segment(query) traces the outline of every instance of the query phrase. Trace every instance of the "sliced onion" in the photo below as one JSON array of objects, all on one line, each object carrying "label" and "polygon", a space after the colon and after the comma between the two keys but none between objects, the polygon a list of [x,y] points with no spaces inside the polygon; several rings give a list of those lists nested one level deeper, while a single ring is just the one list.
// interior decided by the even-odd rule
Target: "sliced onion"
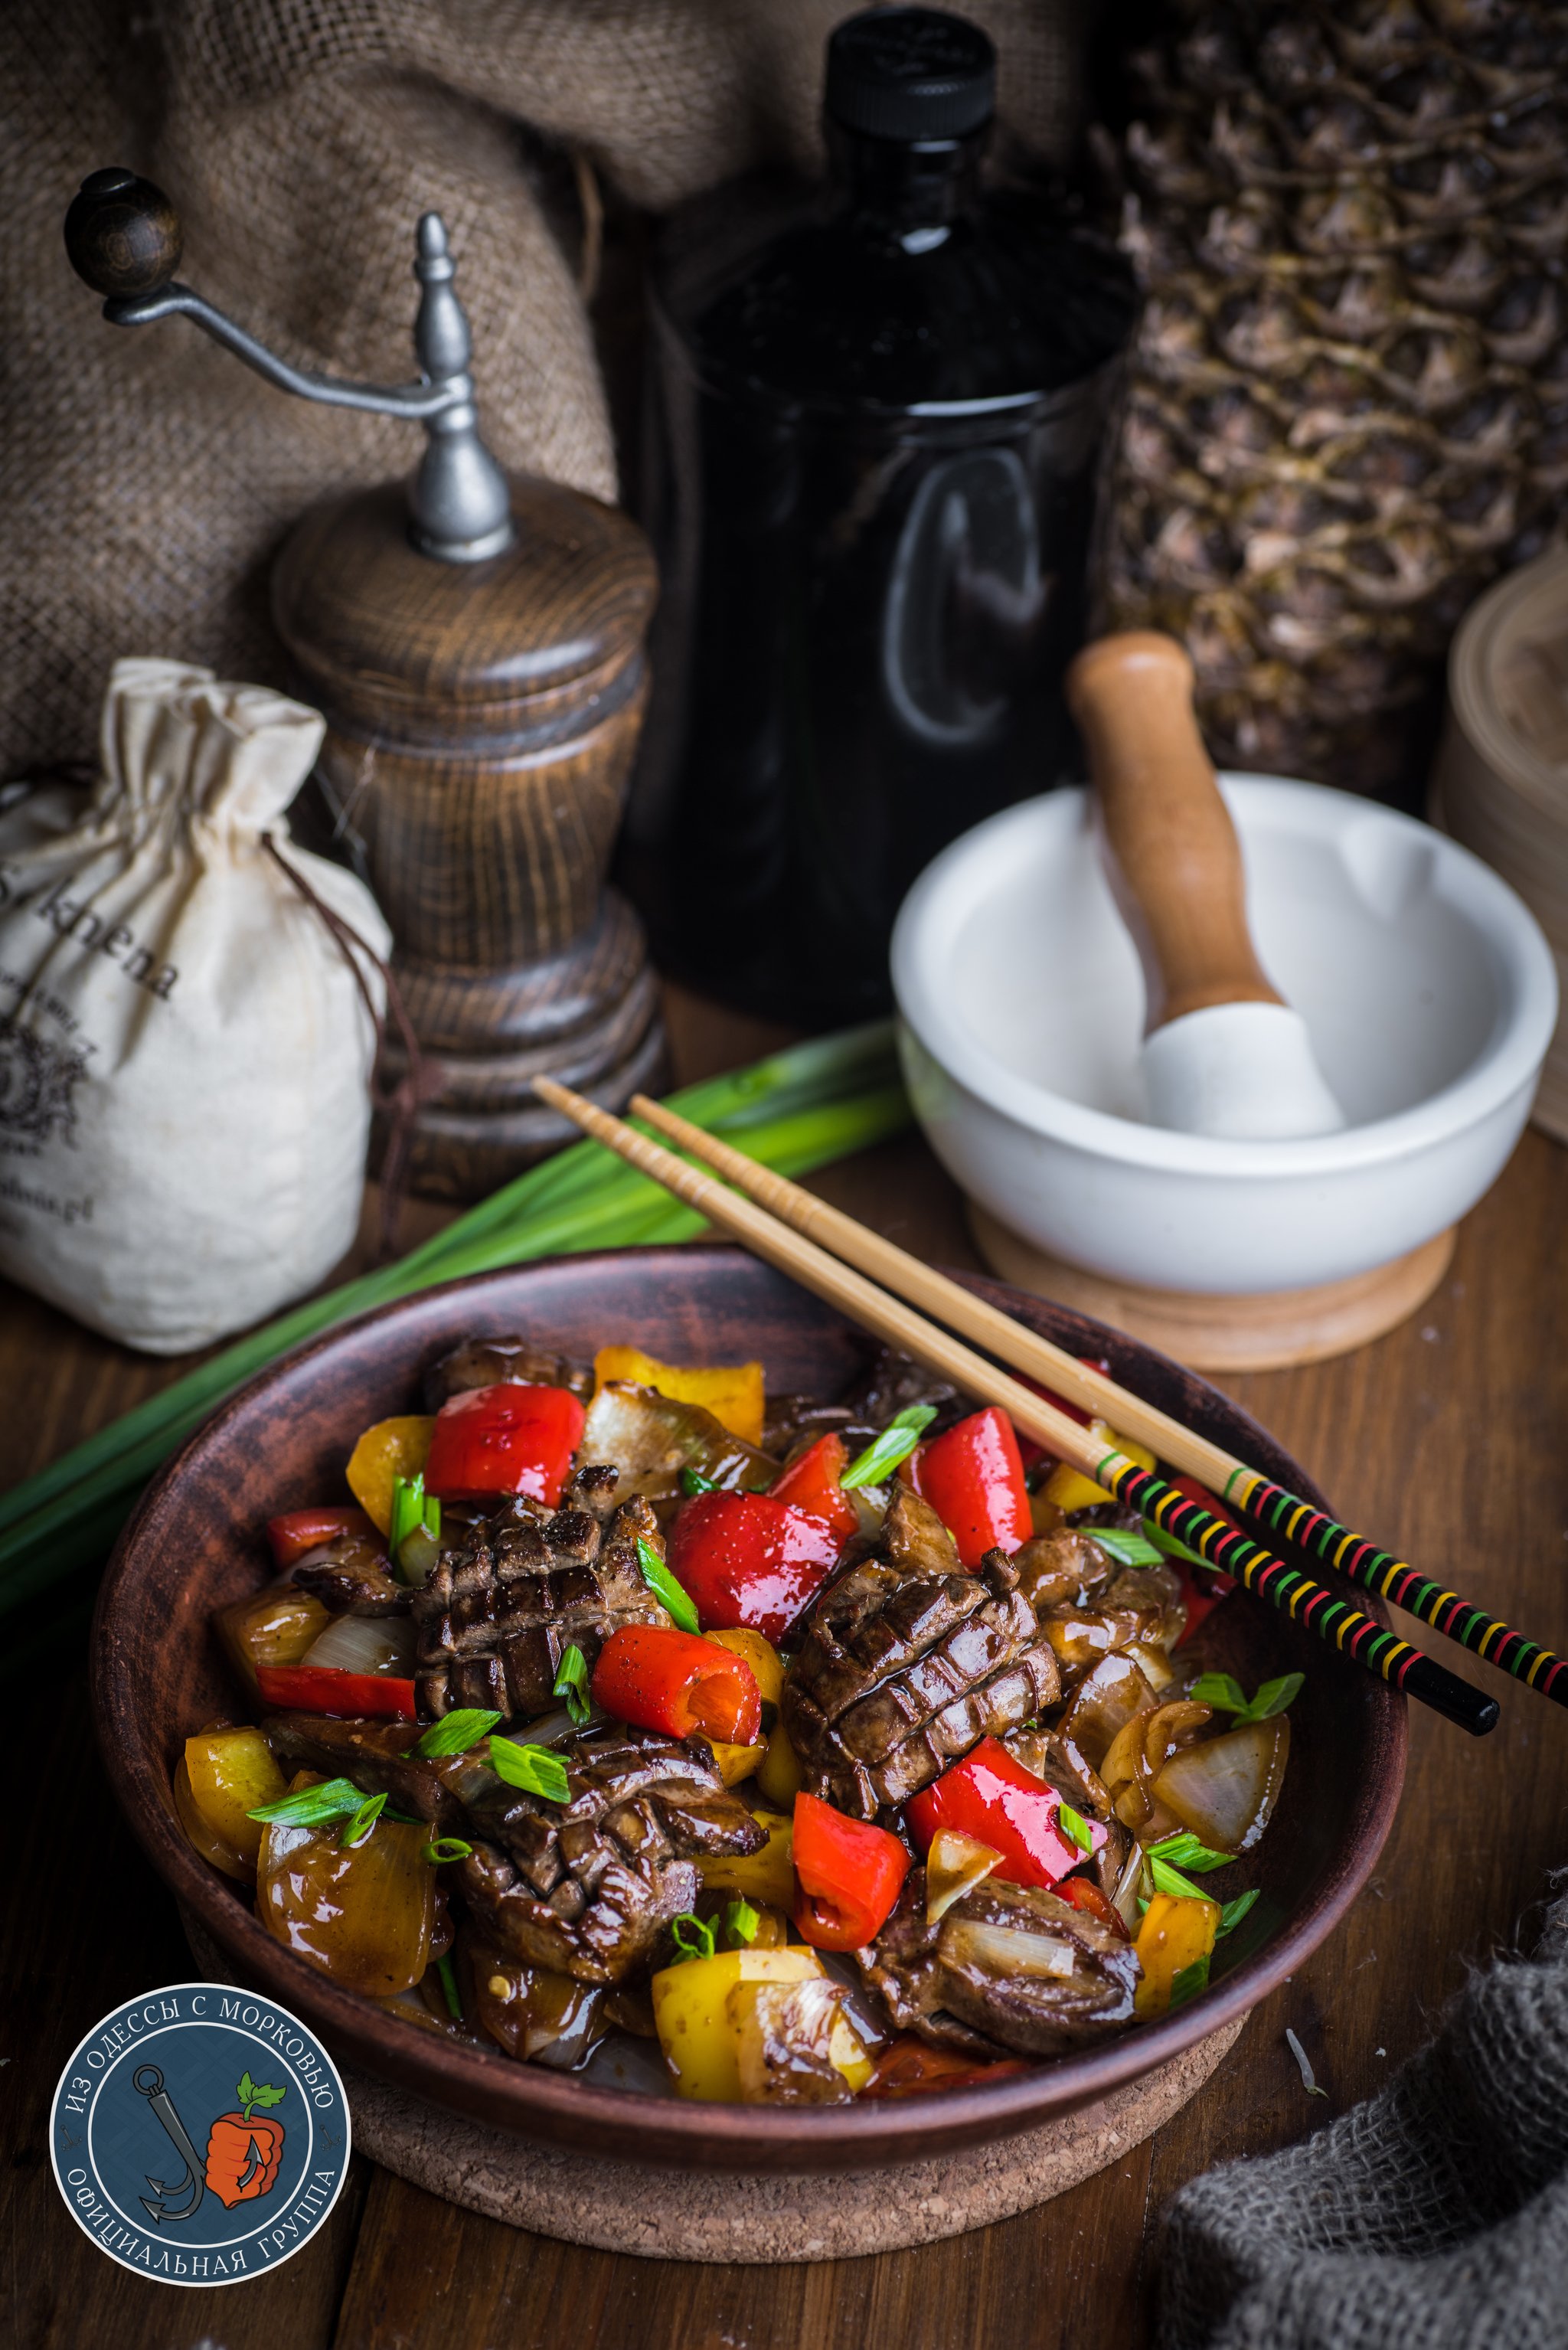
[{"label": "sliced onion", "polygon": [[943,1927],[940,1943],[940,1954],[949,1963],[971,1965],[991,1975],[1005,1978],[1018,1976],[1061,1979],[1072,1976],[1078,1954],[1074,1943],[1041,1934],[966,1919],[953,1919]]},{"label": "sliced onion", "polygon": [[1157,1695],[1164,1690],[1176,1678],[1176,1671],[1163,1649],[1147,1642],[1139,1642],[1131,1646],[1124,1652],[1138,1668]]},{"label": "sliced onion", "polygon": [[550,1745],[580,1731],[591,1730],[607,1722],[612,1718],[597,1706],[591,1708],[587,1721],[580,1724],[574,1722],[569,1711],[563,1706],[539,1717],[525,1726],[507,1728],[504,1734],[511,1742],[520,1745],[532,1744]]},{"label": "sliced onion", "polygon": [[411,1618],[403,1617],[363,1617],[348,1615],[335,1617],[301,1659],[306,1666],[334,1669],[355,1674],[388,1674],[410,1677],[416,1661],[417,1630]]},{"label": "sliced onion", "polygon": [[927,1921],[936,1925],[958,1899],[992,1874],[1002,1862],[1001,1853],[956,1830],[942,1829],[934,1836],[927,1856]]},{"label": "sliced onion", "polygon": [[1113,1797],[1122,1786],[1137,1778],[1138,1765],[1143,1757],[1145,1731],[1155,1717],[1156,1708],[1145,1707],[1127,1721],[1110,1744],[1099,1765],[1100,1778]]},{"label": "sliced onion", "polygon": [[1136,1714],[1155,1705],[1155,1693],[1136,1663],[1125,1656],[1114,1655],[1103,1658],[1078,1688],[1057,1728],[1079,1745],[1093,1765],[1104,1774],[1103,1758],[1126,1723]]},{"label": "sliced onion", "polygon": [[1131,1937],[1136,1939],[1140,1920],[1137,1900],[1145,1875],[1146,1862],[1142,1846],[1135,1838],[1129,1845],[1127,1855],[1115,1889],[1109,1898]]},{"label": "sliced onion", "polygon": [[1260,1839],[1282,1787],[1290,1744],[1289,1720],[1282,1716],[1242,1725],[1220,1736],[1185,1748],[1168,1762],[1155,1779],[1152,1791],[1158,1803],[1212,1847],[1231,1852],[1246,1851]]},{"label": "sliced onion", "polygon": [[1175,1700],[1161,1705],[1145,1726],[1144,1756],[1150,1773],[1158,1773],[1180,1749],[1194,1742],[1198,1734],[1207,1728],[1213,1716],[1210,1706],[1191,1700]]}]

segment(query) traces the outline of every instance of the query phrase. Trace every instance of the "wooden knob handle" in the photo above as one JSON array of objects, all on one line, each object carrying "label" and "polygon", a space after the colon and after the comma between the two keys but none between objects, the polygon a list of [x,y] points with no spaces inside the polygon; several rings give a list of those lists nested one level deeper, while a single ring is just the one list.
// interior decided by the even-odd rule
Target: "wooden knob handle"
[{"label": "wooden knob handle", "polygon": [[1101,639],[1080,653],[1066,676],[1067,700],[1087,745],[1114,892],[1144,962],[1150,1030],[1198,1010],[1226,1003],[1282,1003],[1260,965],[1248,930],[1241,847],[1198,729],[1192,704],[1193,671],[1188,655],[1177,640],[1158,633],[1135,630]]},{"label": "wooden knob handle", "polygon": [[95,171],[86,179],[65,215],[64,234],[68,260],[82,280],[106,299],[156,293],[173,277],[182,253],[182,227],[172,204],[158,187],[121,168]]}]

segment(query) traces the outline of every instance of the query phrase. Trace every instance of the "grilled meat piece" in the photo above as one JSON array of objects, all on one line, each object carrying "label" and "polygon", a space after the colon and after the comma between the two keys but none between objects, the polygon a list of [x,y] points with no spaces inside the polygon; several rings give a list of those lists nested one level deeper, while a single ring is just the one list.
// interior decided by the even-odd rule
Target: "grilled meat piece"
[{"label": "grilled meat piece", "polygon": [[1000,1735],[1056,1700],[1060,1681],[1053,1651],[1017,1587],[1016,1570],[1000,1551],[990,1552],[974,1575],[963,1572],[950,1539],[930,1506],[900,1486],[872,1553],[853,1565],[820,1599],[784,1686],[781,1713],[811,1790],[855,1817],[867,1818],[911,1795],[988,1733]]},{"label": "grilled meat piece", "polygon": [[535,1344],[519,1335],[489,1338],[472,1337],[428,1369],[423,1380],[426,1409],[434,1414],[455,1394],[498,1384],[517,1383],[549,1385],[566,1388],[586,1402],[593,1391],[594,1378],[591,1367]]},{"label": "grilled meat piece", "polygon": [[337,1536],[309,1554],[296,1565],[292,1578],[296,1586],[319,1599],[333,1615],[349,1614],[375,1617],[407,1613],[412,1597],[410,1588],[391,1579],[385,1543],[363,1534],[348,1534]]},{"label": "grilled meat piece", "polygon": [[604,1641],[623,1624],[668,1625],[671,1620],[643,1578],[636,1546],[639,1536],[664,1551],[649,1504],[636,1496],[615,1510],[606,1523],[589,1508],[571,1506],[551,1514],[522,1499],[509,1503],[474,1531],[460,1553],[443,1555],[412,1600],[419,1634],[417,1692],[421,1716],[438,1718],[454,1708],[491,1709],[508,1719],[535,1717],[550,1708],[561,1657],[569,1644],[581,1649],[590,1676]]},{"label": "grilled meat piece", "polygon": [[883,1347],[865,1374],[839,1400],[850,1407],[853,1419],[880,1431],[902,1410],[917,1403],[935,1406],[937,1416],[924,1432],[929,1440],[971,1411],[975,1407],[953,1387],[920,1362],[895,1349]]},{"label": "grilled meat piece", "polygon": [[469,1804],[476,1849],[460,1867],[460,1886],[487,1940],[522,1962],[593,1983],[620,1982],[650,1958],[663,1929],[692,1907],[701,1887],[698,1856],[743,1856],[762,1849],[767,1836],[739,1799],[722,1787],[705,1741],[677,1742],[646,1731],[618,1731],[577,1736],[557,1751],[567,1768],[569,1794],[560,1805],[504,1785]]},{"label": "grilled meat piece", "polygon": [[618,1982],[647,1960],[670,1920],[693,1908],[701,1888],[699,1858],[746,1856],[763,1848],[767,1834],[718,1776],[708,1742],[620,1729],[576,1734],[553,1748],[567,1770],[568,1799],[555,1804],[512,1787],[489,1767],[487,1746],[429,1762],[405,1752],[417,1734],[410,1726],[290,1713],[271,1720],[265,1733],[281,1766],[347,1777],[368,1794],[387,1793],[397,1806],[474,1846],[458,1877],[483,1940],[526,1967],[547,1969],[586,1983]]},{"label": "grilled meat piece", "polygon": [[990,2059],[1005,2052],[1054,2056],[1118,2031],[1134,2019],[1133,1995],[1141,1972],[1132,1946],[1050,1893],[990,1878],[957,1901],[935,1927],[927,1923],[925,1871],[917,1869],[907,1879],[898,1904],[873,1945],[855,1954],[865,1981],[881,1996],[897,2024],[936,2044]]}]

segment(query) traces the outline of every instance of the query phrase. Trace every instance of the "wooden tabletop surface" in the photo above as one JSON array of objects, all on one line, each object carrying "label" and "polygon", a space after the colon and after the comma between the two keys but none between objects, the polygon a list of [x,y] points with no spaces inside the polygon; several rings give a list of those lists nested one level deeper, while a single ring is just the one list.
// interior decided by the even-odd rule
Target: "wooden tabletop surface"
[{"label": "wooden tabletop surface", "polygon": [[[5,2230],[0,2283],[0,2350],[109,2345],[119,2350],[1127,2350],[1146,2334],[1158,2212],[1179,2184],[1212,2164],[1289,2145],[1377,2089],[1421,2041],[1470,1963],[1508,1942],[1568,1853],[1568,1714],[1477,1664],[1463,1669],[1503,1701],[1501,1727],[1480,1742],[1413,1708],[1410,1767],[1396,1833],[1358,1905],[1307,1966],[1257,2009],[1209,2085],[1176,2120],[1097,2178],[1017,2220],[913,2252],[811,2266],[711,2268],[573,2249],[449,2207],[360,2158],[327,2229],[276,2274],[200,2296],[131,2276],[89,2246],[55,2190],[47,2150],[47,2106],[65,2057],[98,2018],[137,1992],[189,1977],[192,1964],[171,1899],[123,1826],[90,1727],[79,1640],[57,1661],[14,1678],[6,1692],[23,1792],[0,1927]],[[1490,1195],[1464,1224],[1450,1275],[1410,1325],[1342,1361],[1223,1383],[1312,1471],[1344,1516],[1552,1648],[1568,1651],[1568,1153],[1532,1131]],[[25,1293],[0,1288],[0,1486],[42,1465],[178,1372],[87,1334]],[[931,1261],[974,1265],[956,1193],[917,1137],[825,1171],[815,1188]],[[670,1021],[681,1079],[753,1058],[777,1037],[672,993]],[[1308,2098],[1283,2035],[1298,2034],[1327,2098]]]}]

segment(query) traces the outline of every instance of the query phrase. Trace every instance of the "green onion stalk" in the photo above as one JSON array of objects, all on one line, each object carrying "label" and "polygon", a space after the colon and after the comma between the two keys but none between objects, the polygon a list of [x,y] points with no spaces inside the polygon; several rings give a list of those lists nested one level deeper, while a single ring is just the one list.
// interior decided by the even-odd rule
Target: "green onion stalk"
[{"label": "green onion stalk", "polygon": [[[226,1397],[277,1358],[337,1324],[433,1285],[558,1254],[689,1240],[702,1229],[702,1218],[595,1141],[584,1140],[524,1173],[400,1259],[308,1300],[233,1344],[0,1498],[0,1614],[40,1595],[105,1556],[149,1478]],[[686,1088],[669,1098],[683,1116],[784,1175],[799,1175],[891,1137],[910,1124],[911,1112],[898,1071],[891,1024],[883,1022],[794,1046],[743,1069]]]}]

